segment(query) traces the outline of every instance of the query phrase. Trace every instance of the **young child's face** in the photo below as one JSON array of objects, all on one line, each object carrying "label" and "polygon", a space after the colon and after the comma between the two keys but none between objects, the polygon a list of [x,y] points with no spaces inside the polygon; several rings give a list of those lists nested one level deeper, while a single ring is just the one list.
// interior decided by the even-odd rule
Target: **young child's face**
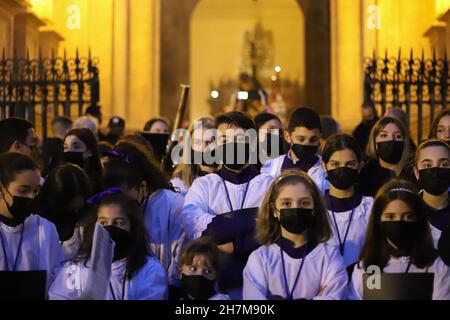
[{"label": "young child's face", "polygon": [[386,207],[381,216],[380,221],[396,221],[415,222],[417,219],[416,215],[412,208],[402,200],[397,199],[390,202]]},{"label": "young child's face", "polygon": [[105,226],[115,226],[119,228],[123,229],[130,232],[130,222],[127,214],[123,212],[119,206],[114,204],[109,205],[105,205],[100,207],[98,211],[97,217],[97,221],[100,225]]},{"label": "young child's face", "polygon": [[294,131],[289,134],[287,131],[286,134],[285,132],[287,141],[292,144],[297,144],[314,146],[318,146],[320,142],[320,136],[321,138],[320,130],[316,128],[314,129],[309,129],[305,127],[301,126],[303,127],[296,127]]},{"label": "young child's face", "polygon": [[274,212],[274,216],[279,219],[280,212],[279,211],[280,209],[293,208],[303,208],[312,209],[314,206],[314,202],[311,193],[307,187],[302,183],[298,183],[293,185],[287,185],[283,187],[280,193],[275,202],[275,206],[277,210]]},{"label": "young child's face", "polygon": [[207,256],[201,255],[195,255],[191,265],[187,265],[185,264],[181,266],[181,273],[188,276],[193,275],[200,275],[212,281],[216,279],[217,273],[215,269],[213,268],[210,260]]},{"label": "young child's face", "polygon": [[[419,170],[432,168],[434,167],[447,168],[449,167],[450,157],[449,150],[442,146],[430,146],[421,150],[418,157],[417,162],[417,169]],[[418,174],[415,175],[418,177]]]}]

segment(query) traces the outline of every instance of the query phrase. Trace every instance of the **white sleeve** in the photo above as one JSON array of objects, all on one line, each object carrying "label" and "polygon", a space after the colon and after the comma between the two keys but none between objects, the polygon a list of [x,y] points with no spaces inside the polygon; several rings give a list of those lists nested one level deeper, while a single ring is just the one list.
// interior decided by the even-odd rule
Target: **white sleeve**
[{"label": "white sleeve", "polygon": [[184,198],[180,194],[176,194],[172,200],[170,211],[170,221],[169,237],[171,252],[171,258],[169,262],[168,270],[168,274],[171,284],[177,277],[177,264],[180,253],[184,242],[186,238],[183,228],[182,221],[182,214]]},{"label": "white sleeve", "polygon": [[187,238],[191,240],[201,237],[203,231],[206,230],[207,226],[212,220],[214,217],[214,215],[208,213],[208,200],[207,196],[209,192],[203,188],[200,179],[196,179],[193,183],[186,196],[184,201],[183,214],[182,213],[183,226],[186,233]]},{"label": "white sleeve", "polygon": [[164,269],[157,259],[153,258],[150,258],[144,268],[142,277],[139,278],[137,285],[137,290],[133,294],[133,299],[138,300],[166,300],[168,297],[168,281],[166,273]]},{"label": "white sleeve", "polygon": [[355,265],[352,275],[352,279],[349,285],[348,294],[348,299],[351,300],[363,300],[363,272],[362,267],[359,266],[363,264],[360,262]]},{"label": "white sleeve", "polygon": [[436,266],[434,276],[434,282],[433,295],[432,300],[450,300],[450,268],[444,264],[442,260],[438,258],[435,263]]},{"label": "white sleeve", "polygon": [[41,250],[39,260],[40,258],[40,267],[47,271],[47,291],[51,285],[58,273],[62,266],[62,263],[64,259],[64,253],[62,247],[61,247],[58,233],[54,224],[41,218],[38,220],[39,226],[39,245]]},{"label": "white sleeve", "polygon": [[259,251],[254,251],[249,257],[246,265],[243,271],[243,300],[267,300],[267,293],[268,289],[266,276],[263,268],[264,264],[259,258]]},{"label": "white sleeve", "polygon": [[331,253],[328,259],[328,265],[326,265],[326,269],[321,271],[325,274],[322,278],[321,289],[319,294],[312,299],[315,300],[342,300],[347,298],[347,287],[348,277],[346,269],[344,264],[343,259],[339,252],[337,248],[331,248]]},{"label": "white sleeve", "polygon": [[52,284],[48,293],[50,300],[76,300],[80,299],[81,293],[81,271],[79,265],[73,263],[69,263],[62,267],[59,271],[55,279]]}]

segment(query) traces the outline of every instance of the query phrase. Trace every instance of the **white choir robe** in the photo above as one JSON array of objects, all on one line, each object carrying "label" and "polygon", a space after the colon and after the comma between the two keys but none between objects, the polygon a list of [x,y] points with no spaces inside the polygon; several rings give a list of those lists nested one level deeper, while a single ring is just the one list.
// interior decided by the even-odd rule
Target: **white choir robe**
[{"label": "white choir robe", "polygon": [[[222,178],[218,175],[214,173],[195,179],[185,198],[183,210],[183,225],[187,236],[190,240],[199,238],[206,229],[215,216],[232,211],[228,201]],[[247,183],[237,185],[227,181],[225,181],[229,194],[233,210],[238,210],[242,209],[260,207],[263,199],[273,179],[270,175],[261,174],[249,181],[247,194],[242,208],[241,207],[242,201],[247,187]]]},{"label": "white choir robe", "polygon": [[[326,173],[323,169],[321,163],[322,160],[321,157],[317,155],[318,161],[309,169],[307,173],[310,178],[314,181],[322,194],[329,188],[329,183],[326,179]],[[269,160],[265,162],[261,168],[261,173],[269,174],[275,178],[279,176],[282,172],[281,171],[282,165],[285,159],[289,155],[285,154]]]},{"label": "white choir robe", "polygon": [[442,233],[442,231],[435,227],[430,223],[429,224],[429,225],[431,233],[433,240],[434,246],[437,250],[438,246],[438,243]]},{"label": "white choir robe", "polygon": [[226,294],[220,293],[216,293],[216,294],[209,298],[208,300],[214,301],[213,300],[219,301],[219,300],[223,301],[227,300],[231,300],[230,296]]},{"label": "white choir robe", "polygon": [[[355,208],[352,221],[344,247],[344,255],[343,257],[345,266],[347,267],[354,263],[358,262],[361,250],[364,244],[368,222],[373,202],[373,197],[362,197],[361,203]],[[348,225],[350,216],[352,211],[334,213],[342,242],[344,239]],[[328,210],[330,224],[332,228],[333,234],[328,243],[335,246],[339,246],[339,240],[331,210]]]},{"label": "white choir robe", "polygon": [[[168,280],[165,270],[156,258],[148,257],[146,264],[137,272],[131,280],[126,280],[125,287],[123,281],[126,265],[126,259],[124,259],[113,262],[111,269],[110,285],[107,290],[105,300],[123,300],[141,300],[163,300],[167,299],[168,289]],[[82,296],[83,292],[87,285],[89,268],[84,261],[73,262],[66,262],[54,282],[49,291],[49,298],[52,300],[78,300]],[[124,293],[123,288],[126,288]]]},{"label": "white choir robe", "polygon": [[182,226],[181,217],[184,198],[180,195],[170,190],[162,189],[152,193],[148,199],[147,205],[144,211],[144,222],[146,230],[149,235],[149,240],[152,251],[162,264],[168,275],[170,284],[176,283],[178,278],[177,271],[177,262],[183,242],[185,238]]},{"label": "white choir robe", "polygon": [[[410,265],[409,273],[413,273],[417,272],[422,273],[427,272],[434,273],[433,295],[432,300],[450,300],[450,270],[439,257],[438,257],[430,267],[419,269],[413,264]],[[349,300],[363,300],[363,275],[364,272],[361,261],[355,267],[352,276],[352,280],[349,286]],[[406,271],[409,261],[409,257],[398,257],[400,258],[391,257],[386,266],[384,267],[383,272],[388,273],[403,273]]]},{"label": "white choir robe", "polygon": [[64,254],[64,260],[66,261],[70,260],[76,256],[80,247],[82,243],[83,239],[84,226],[83,225],[79,225],[77,224],[74,229],[74,233],[71,238],[61,243]]},{"label": "white choir robe", "polygon": [[[298,281],[296,287],[293,292],[293,299],[338,300],[347,298],[347,286],[348,278],[345,266],[337,247],[326,244],[318,244],[311,252],[306,255],[304,265]],[[244,300],[265,300],[274,295],[286,298],[286,292],[283,274],[283,269],[279,244],[273,244],[269,246],[263,246],[254,251],[250,256],[243,273],[243,296]],[[289,286],[289,292],[293,289],[294,282],[303,259],[294,259],[284,252],[283,253],[285,264],[287,281]]]},{"label": "white choir robe", "polygon": [[[6,248],[7,259],[5,259],[3,250],[0,250],[0,270],[4,271],[8,270],[13,272],[14,262],[17,259],[16,271],[32,271],[47,270],[47,289],[49,288],[60,268],[64,258],[64,254],[61,247],[58,234],[55,225],[49,221],[37,215],[32,214],[25,219],[24,223],[14,227],[8,226],[0,221],[0,229],[2,240]],[[19,245],[23,229],[23,238],[20,252],[18,258],[16,255]],[[6,268],[6,263],[8,263],[8,268]]]},{"label": "white choir robe", "polygon": [[170,181],[175,189],[181,196],[185,197],[189,189],[189,187],[187,187],[182,179],[178,177],[174,177],[176,178],[172,178]]}]

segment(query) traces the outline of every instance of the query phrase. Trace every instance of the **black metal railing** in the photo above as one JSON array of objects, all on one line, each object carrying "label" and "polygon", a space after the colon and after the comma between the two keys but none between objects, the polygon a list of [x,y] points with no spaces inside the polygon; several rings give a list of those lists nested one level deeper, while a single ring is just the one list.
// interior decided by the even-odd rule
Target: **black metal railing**
[{"label": "black metal railing", "polygon": [[438,59],[434,51],[432,59],[425,59],[423,51],[420,58],[415,58],[411,49],[409,57],[402,58],[400,49],[397,57],[388,57],[387,49],[383,57],[377,57],[374,52],[372,57],[364,59],[365,76],[364,83],[364,103],[378,107],[384,115],[387,108],[400,107],[406,111],[410,125],[414,124],[417,134],[417,143],[422,140],[425,123],[428,119],[430,128],[437,109],[445,109],[450,103],[450,77],[449,62],[446,52],[443,59]]},{"label": "black metal railing", "polygon": [[[31,121],[35,127],[39,127],[44,140],[47,136],[47,124],[50,118],[63,114],[69,117],[74,114],[82,115],[85,106],[99,104],[99,79],[98,60],[91,57],[90,50],[88,57],[80,57],[77,48],[75,58],[67,58],[66,50],[63,57],[55,57],[53,52],[50,58],[40,56],[36,59],[31,59],[27,51],[26,58],[19,58],[15,52],[12,58],[7,58],[3,49],[0,61],[0,118],[15,117],[21,117]],[[36,121],[39,116],[41,121]]]}]

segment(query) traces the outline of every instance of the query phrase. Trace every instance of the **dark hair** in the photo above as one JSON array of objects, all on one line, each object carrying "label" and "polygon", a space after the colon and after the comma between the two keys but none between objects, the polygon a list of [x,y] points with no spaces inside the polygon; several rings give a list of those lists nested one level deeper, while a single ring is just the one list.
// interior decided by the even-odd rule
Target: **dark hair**
[{"label": "dark hair", "polygon": [[299,108],[295,109],[291,115],[289,120],[288,129],[289,133],[292,133],[296,127],[305,127],[310,130],[315,129],[322,130],[321,125],[320,118],[318,114],[313,110],[309,108],[303,107],[305,108]]},{"label": "dark hair", "polygon": [[71,200],[78,196],[81,196],[85,202],[92,194],[92,190],[89,178],[83,170],[77,166],[72,164],[63,164],[58,166],[50,172],[36,199],[38,206],[38,214],[52,221],[55,221],[56,215],[63,214],[64,210]]},{"label": "dark hair", "polygon": [[[147,259],[150,255],[147,234],[145,229],[142,215],[139,211],[136,202],[122,193],[118,193],[114,194],[110,194],[103,197],[95,208],[98,211],[103,206],[112,205],[116,205],[120,207],[121,211],[125,211],[130,221],[130,250],[127,258],[127,274],[125,275],[128,280],[132,279],[135,274],[145,265]],[[81,245],[77,256],[74,260],[78,261],[84,261],[86,264],[90,257],[92,246],[93,236],[97,219],[97,214],[91,216],[91,218],[86,227],[84,233],[84,239]]]},{"label": "dark hair", "polygon": [[90,115],[96,118],[101,118],[102,114],[101,109],[101,107],[96,105],[90,105],[85,111],[85,115]]},{"label": "dark hair", "polygon": [[182,250],[182,251],[178,265],[179,268],[184,265],[192,265],[195,256],[199,255],[203,255],[209,258],[212,266],[217,272],[219,269],[219,252],[217,246],[211,241],[207,238],[198,238],[200,239],[193,240],[186,243]]},{"label": "dark hair", "polygon": [[322,159],[324,163],[328,163],[331,157],[334,152],[339,151],[346,149],[352,150],[355,154],[359,162],[362,160],[362,156],[361,151],[357,142],[352,136],[345,134],[336,134],[329,137],[326,141],[324,148],[322,152]]},{"label": "dark hair", "polygon": [[25,143],[28,133],[29,129],[33,128],[32,123],[24,119],[18,118],[9,118],[0,120],[0,153],[8,152],[11,147],[15,141],[19,141]]},{"label": "dark hair", "polygon": [[60,123],[67,127],[68,127],[72,126],[73,122],[69,117],[63,116],[58,116],[54,118],[51,123],[52,126],[58,123]]},{"label": "dark hair", "polygon": [[119,159],[109,159],[106,163],[103,172],[102,184],[103,188],[108,188],[117,187],[122,188],[124,187],[130,189],[139,187],[144,178],[138,168],[127,162]]},{"label": "dark hair", "polygon": [[307,233],[319,243],[328,241],[332,233],[328,218],[328,213],[323,202],[319,189],[312,179],[305,172],[295,169],[285,171],[276,179],[271,184],[264,198],[257,216],[256,227],[256,240],[262,245],[270,245],[278,241],[281,236],[281,230],[279,221],[274,217],[275,203],[282,189],[288,185],[294,185],[300,183],[306,186],[310,192],[314,203],[314,224]]},{"label": "dark hair", "polygon": [[118,142],[119,143],[124,141],[126,142],[130,142],[135,143],[141,146],[145,149],[147,154],[152,160],[154,165],[158,167],[159,166],[159,162],[149,141],[142,136],[138,134],[133,134],[135,135],[128,135],[120,138]]},{"label": "dark hair", "polygon": [[257,129],[259,130],[261,126],[262,126],[267,122],[272,120],[276,120],[280,122],[281,124],[281,122],[280,118],[276,115],[271,113],[265,112],[263,112],[258,114],[254,117],[254,121]]},{"label": "dark hair", "polygon": [[99,156],[101,157],[105,156],[106,153],[112,150],[113,150],[114,146],[109,142],[107,141],[101,141],[97,143],[98,153],[99,151]]},{"label": "dark hair", "polygon": [[215,126],[213,127],[217,128],[222,124],[226,124],[235,126],[239,128],[247,130],[249,129],[253,129],[257,130],[255,124],[252,119],[245,114],[241,112],[237,111],[233,111],[217,116],[215,120]]},{"label": "dark hair", "polygon": [[422,142],[417,148],[415,154],[414,163],[416,167],[419,157],[420,152],[424,149],[428,147],[434,147],[432,146],[442,147],[448,150],[449,154],[450,152],[450,145],[445,142],[445,141],[437,139],[432,139]]},{"label": "dark hair", "polygon": [[410,257],[413,264],[419,268],[423,268],[432,264],[437,256],[436,250],[434,249],[432,236],[430,231],[425,209],[414,185],[408,181],[395,179],[386,184],[378,191],[373,204],[369,220],[365,242],[361,252],[360,258],[365,268],[371,265],[376,265],[384,269],[390,258],[391,247],[387,242],[381,230],[381,215],[389,203],[395,200],[400,200],[406,203],[413,211],[416,215],[417,219],[417,228],[413,242],[412,250]]},{"label": "dark hair", "polygon": [[121,140],[116,144],[115,148],[131,156],[131,164],[140,174],[149,187],[150,191],[154,191],[160,189],[166,189],[174,191],[166,178],[159,168],[160,167],[155,166],[150,153],[141,145],[137,143],[131,141],[127,141]]},{"label": "dark hair", "polygon": [[78,129],[73,129],[68,132],[64,140],[69,136],[74,135],[83,142],[91,153],[91,157],[87,160],[84,169],[91,180],[95,192],[99,190],[100,185],[100,181],[102,174],[102,168],[99,154],[97,144],[97,140],[92,131],[86,128],[76,128]]},{"label": "dark hair", "polygon": [[429,138],[437,138],[437,130],[440,120],[446,116],[450,116],[450,109],[444,109],[438,114],[433,122],[431,129],[430,128]]},{"label": "dark hair", "polygon": [[320,116],[320,120],[322,133],[322,139],[326,139],[331,136],[338,133],[340,129],[339,124],[335,119],[330,116],[326,115],[322,116]]},{"label": "dark hair", "polygon": [[157,117],[159,118],[153,118],[147,121],[144,127],[143,131],[150,131],[154,123],[155,124],[157,122],[163,122],[168,128],[170,130],[169,120],[166,119],[161,117]]},{"label": "dark hair", "polygon": [[6,188],[12,182],[16,179],[17,174],[22,171],[29,170],[38,170],[37,164],[28,156],[21,154],[12,152],[8,152],[0,155],[0,180]]}]

